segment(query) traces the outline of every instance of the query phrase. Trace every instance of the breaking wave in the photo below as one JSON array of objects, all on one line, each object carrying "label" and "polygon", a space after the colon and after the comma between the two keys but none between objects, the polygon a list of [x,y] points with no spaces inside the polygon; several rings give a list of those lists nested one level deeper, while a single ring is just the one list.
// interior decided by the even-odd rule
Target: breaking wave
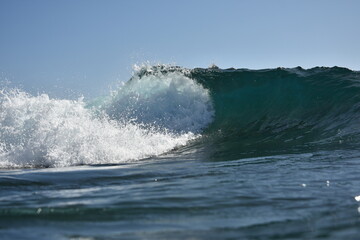
[{"label": "breaking wave", "polygon": [[319,150],[349,148],[358,148],[360,133],[360,77],[359,72],[337,67],[329,68],[318,67],[306,70],[301,68],[286,69],[282,68],[258,70],[238,69],[220,69],[215,66],[205,69],[186,69],[175,66],[141,66],[129,81],[108,96],[102,97],[86,102],[82,98],[75,101],[52,99],[45,94],[36,96],[14,89],[3,89],[0,94],[0,167],[5,168],[28,167],[57,167],[86,164],[117,164],[159,155],[171,151],[176,155],[198,152],[205,154],[207,160],[218,159],[225,160],[238,159],[243,157],[308,152]]}]

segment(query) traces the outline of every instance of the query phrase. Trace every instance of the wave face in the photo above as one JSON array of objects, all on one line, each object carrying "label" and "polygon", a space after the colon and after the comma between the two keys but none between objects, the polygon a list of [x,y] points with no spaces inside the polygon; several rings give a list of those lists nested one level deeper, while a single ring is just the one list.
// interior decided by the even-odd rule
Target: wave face
[{"label": "wave face", "polygon": [[244,155],[254,156],[271,154],[305,152],[315,150],[354,147],[358,147],[360,128],[360,73],[348,69],[336,67],[330,68],[316,68],[305,70],[299,67],[291,69],[274,69],[262,70],[232,69],[223,70],[215,68],[207,69],[194,69],[188,75],[210,91],[216,113],[214,121],[207,131],[213,145],[217,146],[212,156],[220,156],[220,158],[238,158]]},{"label": "wave face", "polygon": [[0,96],[0,168],[27,167],[57,167],[86,164],[116,164],[159,155],[175,149],[174,155],[191,154],[199,153],[205,160],[225,160],[238,159],[243,157],[308,152],[319,150],[350,148],[357,149],[360,135],[360,76],[358,72],[343,68],[316,68],[305,70],[301,68],[256,70],[240,69],[219,69],[215,67],[206,69],[184,69],[179,67],[162,65],[140,67],[130,80],[110,95],[86,103],[81,99],[76,101],[51,99],[45,94],[38,96],[33,96],[15,89],[2,90]]},{"label": "wave face", "polygon": [[0,94],[0,168],[47,167],[60,167],[87,164],[116,164],[140,159],[158,155],[183,145],[200,136],[200,131],[212,121],[213,113],[209,92],[199,84],[179,73],[170,73],[141,77],[134,76],[134,78],[118,90],[111,96],[99,99],[87,105],[82,99],[75,101],[51,99],[45,94],[38,96],[32,96],[16,89],[2,90]]}]

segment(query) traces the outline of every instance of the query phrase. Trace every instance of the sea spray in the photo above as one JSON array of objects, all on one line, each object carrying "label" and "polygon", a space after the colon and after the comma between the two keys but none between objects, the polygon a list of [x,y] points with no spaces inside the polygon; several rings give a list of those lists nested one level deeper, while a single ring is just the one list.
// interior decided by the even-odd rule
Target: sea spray
[{"label": "sea spray", "polygon": [[208,91],[192,80],[178,73],[160,74],[152,76],[136,77],[119,89],[114,98],[106,97],[100,107],[87,107],[83,99],[74,100],[66,100],[52,99],[46,94],[34,96],[17,89],[3,90],[0,95],[0,167],[5,168],[30,167],[59,167],[88,164],[114,164],[127,162],[161,154],[179,146],[185,145],[189,141],[198,137],[201,130],[211,122],[213,112]]}]

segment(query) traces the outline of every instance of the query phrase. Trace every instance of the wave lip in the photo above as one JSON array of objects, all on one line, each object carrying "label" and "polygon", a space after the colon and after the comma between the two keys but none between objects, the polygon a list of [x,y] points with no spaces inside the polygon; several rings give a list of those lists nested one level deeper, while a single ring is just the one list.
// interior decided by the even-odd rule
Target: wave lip
[{"label": "wave lip", "polygon": [[125,86],[116,91],[111,100],[104,104],[103,108],[112,119],[125,119],[132,122],[163,128],[176,133],[187,132],[199,133],[211,123],[214,115],[214,111],[209,93],[202,85],[187,77],[177,67],[175,72],[171,70],[174,68],[161,66],[163,68],[143,68],[139,70]]}]

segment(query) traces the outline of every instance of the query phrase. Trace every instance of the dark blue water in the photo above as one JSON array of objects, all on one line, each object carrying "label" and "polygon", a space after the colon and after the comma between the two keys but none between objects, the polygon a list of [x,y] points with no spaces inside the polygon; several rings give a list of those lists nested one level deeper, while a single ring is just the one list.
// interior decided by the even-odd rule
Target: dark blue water
[{"label": "dark blue water", "polygon": [[[250,70],[195,69],[190,71],[176,68],[160,68],[159,72],[141,71],[131,87],[127,87],[112,98],[100,98],[85,106],[82,102],[49,99],[45,96],[31,96],[21,92],[2,92],[0,123],[1,155],[0,186],[0,239],[358,239],[360,235],[360,183],[359,118],[360,94],[358,73],[342,68]],[[193,79],[207,91],[192,84],[188,79]],[[159,85],[158,79],[169,84]]]},{"label": "dark blue water", "polygon": [[353,198],[360,194],[359,162],[360,156],[358,152],[348,151],[335,151],[253,158],[219,162],[169,156],[149,159],[137,163],[115,166],[87,166],[53,169],[23,170],[1,170],[1,189],[0,234],[3,239],[81,239],[134,239],[291,239],[295,238],[308,239],[320,238],[331,239],[357,239],[360,231],[360,204]]}]

